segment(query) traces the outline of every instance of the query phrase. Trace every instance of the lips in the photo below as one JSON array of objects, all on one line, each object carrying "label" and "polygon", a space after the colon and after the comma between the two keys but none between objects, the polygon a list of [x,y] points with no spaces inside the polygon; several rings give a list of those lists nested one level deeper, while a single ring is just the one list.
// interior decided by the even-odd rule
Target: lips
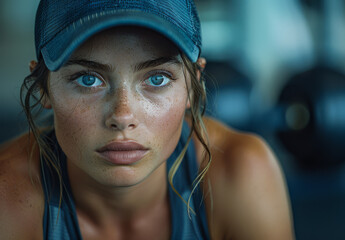
[{"label": "lips", "polygon": [[131,141],[123,141],[119,142],[114,142],[110,143],[103,147],[97,150],[97,153],[101,155],[101,157],[110,162],[114,164],[123,165],[127,165],[135,163],[142,159],[145,156],[149,149],[135,142]]}]

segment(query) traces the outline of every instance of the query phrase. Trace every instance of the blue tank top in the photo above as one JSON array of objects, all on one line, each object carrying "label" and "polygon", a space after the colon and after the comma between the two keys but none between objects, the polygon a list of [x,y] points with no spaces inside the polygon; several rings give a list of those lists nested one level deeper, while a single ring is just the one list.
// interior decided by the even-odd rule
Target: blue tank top
[{"label": "blue tank top", "polygon": [[[43,219],[43,234],[45,240],[81,240],[82,238],[78,222],[75,205],[68,178],[66,162],[66,157],[57,142],[54,131],[47,135],[52,149],[60,161],[60,167],[62,171],[63,193],[63,198],[59,210],[60,192],[59,180],[56,172],[50,169],[41,156],[41,173],[42,181],[45,197],[45,207]],[[193,194],[190,205],[196,214],[191,213],[189,218],[186,204],[182,201],[167,182],[171,215],[172,230],[170,239],[175,240],[194,240],[209,239],[206,215],[202,192],[199,186]],[[191,141],[185,156],[174,178],[174,186],[184,199],[187,201],[192,189],[192,184],[198,172],[194,143]],[[173,163],[183,148],[187,140],[190,131],[188,125],[184,123],[180,139],[176,148],[167,161],[167,172],[170,169]]]}]

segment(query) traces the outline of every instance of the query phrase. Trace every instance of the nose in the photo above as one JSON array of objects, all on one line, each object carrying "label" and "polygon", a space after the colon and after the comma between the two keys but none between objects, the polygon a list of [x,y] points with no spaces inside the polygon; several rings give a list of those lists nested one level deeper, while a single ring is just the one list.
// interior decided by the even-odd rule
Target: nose
[{"label": "nose", "polygon": [[106,118],[105,125],[110,129],[122,131],[128,129],[132,129],[136,128],[138,124],[138,120],[136,119],[134,109],[136,104],[135,101],[135,97],[131,95],[130,90],[126,89],[126,87],[121,87],[114,90],[113,94],[109,97],[110,99],[110,108],[108,116]]}]

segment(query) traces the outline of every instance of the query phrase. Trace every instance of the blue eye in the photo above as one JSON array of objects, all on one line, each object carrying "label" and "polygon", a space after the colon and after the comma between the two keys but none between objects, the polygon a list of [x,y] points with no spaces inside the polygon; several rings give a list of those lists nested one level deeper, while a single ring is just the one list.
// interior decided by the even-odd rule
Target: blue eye
[{"label": "blue eye", "polygon": [[91,75],[83,75],[79,77],[75,80],[79,85],[80,85],[84,87],[97,87],[103,84],[103,81],[98,78],[98,77]]},{"label": "blue eye", "polygon": [[171,80],[167,77],[161,74],[157,74],[159,75],[155,75],[151,76],[145,80],[145,83],[151,86],[158,87],[164,86],[170,82]]}]

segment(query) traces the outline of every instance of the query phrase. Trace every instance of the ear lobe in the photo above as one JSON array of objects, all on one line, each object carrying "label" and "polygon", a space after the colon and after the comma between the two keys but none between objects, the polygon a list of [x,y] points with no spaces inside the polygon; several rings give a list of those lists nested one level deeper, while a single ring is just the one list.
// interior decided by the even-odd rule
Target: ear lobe
[{"label": "ear lobe", "polygon": [[[47,94],[44,94],[44,95],[41,100],[40,102],[43,108],[47,109],[51,109],[52,107],[49,97],[48,98]],[[41,89],[40,93],[42,97],[43,94],[43,91]]]},{"label": "ear lobe", "polygon": [[31,74],[37,65],[37,62],[33,60],[31,62],[30,60],[29,67]]},{"label": "ear lobe", "polygon": [[46,96],[44,96],[41,101],[41,103],[43,107],[43,108],[47,109],[51,109],[52,108],[49,98]]},{"label": "ear lobe", "polygon": [[191,106],[189,97],[188,97],[186,105],[186,109],[190,109]]}]

